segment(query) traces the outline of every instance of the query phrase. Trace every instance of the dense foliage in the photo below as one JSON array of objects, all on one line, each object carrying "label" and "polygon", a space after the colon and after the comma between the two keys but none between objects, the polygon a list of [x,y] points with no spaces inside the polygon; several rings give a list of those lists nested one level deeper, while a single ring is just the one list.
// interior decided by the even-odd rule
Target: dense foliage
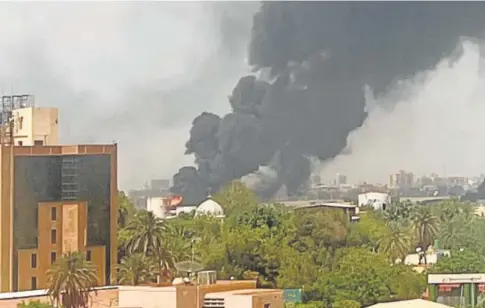
[{"label": "dense foliage", "polygon": [[[176,272],[175,265],[178,261],[199,261],[206,270],[216,270],[220,279],[257,279],[259,287],[294,288],[303,289],[305,304],[288,305],[301,308],[346,307],[363,307],[379,302],[401,299],[421,298],[426,287],[425,278],[427,272],[454,273],[485,271],[485,239],[479,236],[485,231],[485,219],[474,214],[476,205],[452,201],[431,205],[415,205],[405,202],[394,204],[385,211],[365,210],[359,222],[351,222],[343,211],[336,209],[291,210],[282,205],[274,203],[262,203],[241,183],[234,181],[213,198],[224,207],[226,215],[225,219],[187,215],[168,220],[162,220],[143,210],[137,210],[124,194],[120,194],[118,241],[120,263],[117,267],[118,283],[135,285],[161,281],[169,281],[184,274]],[[435,265],[420,273],[402,262],[408,254],[416,253],[416,248],[429,251],[432,247],[451,250],[451,256],[441,258]],[[428,263],[425,256],[422,263]]]},{"label": "dense foliage", "polygon": [[[194,237],[198,239],[194,248],[195,258],[203,264],[205,268],[217,270],[219,279],[235,279],[256,278],[261,287],[302,288],[308,302],[304,307],[360,307],[382,301],[417,298],[421,297],[426,287],[425,272],[420,274],[402,262],[408,254],[415,253],[418,246],[424,251],[437,244],[443,249],[451,249],[451,257],[443,257],[430,271],[446,273],[484,271],[485,241],[478,236],[485,227],[485,221],[474,215],[474,205],[452,201],[434,205],[414,205],[408,202],[395,203],[385,211],[367,211],[361,214],[361,222],[351,223],[346,215],[341,210],[321,209],[292,211],[279,204],[263,204],[239,182],[233,182],[214,197],[225,209],[227,216],[223,221],[208,217],[193,217],[189,215],[166,221],[158,220],[139,222],[148,214],[132,209],[120,209],[120,221],[127,221],[126,225],[120,228],[120,253],[132,250],[162,262],[162,279],[169,280],[177,274],[173,266],[176,261],[190,260],[190,245]],[[146,276],[150,280],[149,268],[151,263],[147,262],[145,267],[132,269],[137,272],[128,274],[126,270],[118,272],[120,281],[133,281],[130,277]],[[125,263],[133,262],[132,258],[140,258],[140,254],[131,254],[124,257]],[[122,205],[129,206],[126,197],[122,196]],[[148,230],[152,230],[152,235],[147,235]]]}]

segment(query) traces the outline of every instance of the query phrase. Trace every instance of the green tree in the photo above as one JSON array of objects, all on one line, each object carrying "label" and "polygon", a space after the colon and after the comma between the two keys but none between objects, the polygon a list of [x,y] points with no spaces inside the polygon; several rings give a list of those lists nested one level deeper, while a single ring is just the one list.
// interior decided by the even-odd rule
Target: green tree
[{"label": "green tree", "polygon": [[359,308],[363,306],[358,302],[353,300],[341,300],[334,303],[333,308]]},{"label": "green tree", "polygon": [[131,238],[128,245],[131,252],[142,252],[146,254],[156,254],[162,246],[163,237],[166,227],[164,221],[158,218],[150,211],[140,211],[129,223],[126,228],[126,231],[130,232]]},{"label": "green tree", "polygon": [[53,300],[58,303],[62,303],[62,306],[66,308],[82,308],[89,307],[90,292],[94,290],[98,283],[96,273],[95,267],[91,262],[87,261],[84,254],[77,252],[68,252],[56,261],[47,272],[47,285],[48,293]]},{"label": "green tree", "polygon": [[426,276],[422,274],[416,272],[409,267],[402,264],[392,266],[390,270],[389,275],[389,279],[390,281],[389,286],[393,295],[395,299],[403,300],[407,300],[412,299],[421,298],[423,293],[427,286],[426,280]]},{"label": "green tree", "polygon": [[23,301],[19,304],[16,306],[19,308],[53,308],[53,306],[52,305],[48,303],[42,302],[39,300],[32,300],[34,301],[29,301],[27,302]]},{"label": "green tree", "polygon": [[403,261],[408,253],[412,250],[412,244],[411,231],[407,228],[396,225],[390,224],[387,234],[384,234],[377,243],[378,251],[382,252],[387,255],[393,264],[398,258]]},{"label": "green tree", "polygon": [[347,241],[347,245],[371,249],[372,250],[377,247],[380,239],[386,236],[389,232],[388,228],[383,220],[379,218],[378,213],[374,212],[368,212],[364,215],[362,215],[361,220],[357,223],[351,224],[350,228],[350,232]]},{"label": "green tree", "polygon": [[439,223],[439,219],[431,213],[430,207],[420,206],[417,210],[412,217],[412,226],[417,244],[425,250],[432,244],[438,232]]},{"label": "green tree", "polygon": [[233,181],[225,186],[222,190],[213,197],[214,200],[220,204],[223,208],[227,217],[234,211],[243,210],[243,211],[250,208],[258,203],[257,199],[254,193],[243,183],[239,181]]},{"label": "green tree", "polygon": [[136,209],[133,203],[126,195],[122,190],[118,194],[118,213],[117,217],[118,221],[118,228],[125,228],[131,218],[135,215],[136,211]]},{"label": "green tree", "polygon": [[434,273],[448,274],[457,273],[479,273],[485,271],[485,257],[481,254],[474,251],[469,250],[465,250],[461,251],[456,251],[452,252],[451,256],[444,256],[440,258],[436,264],[432,267],[430,271]]},{"label": "green tree", "polygon": [[344,248],[340,253],[340,257],[335,260],[335,264],[332,270],[327,277],[324,276],[320,278],[319,287],[322,292],[321,297],[329,299],[333,303],[340,302],[346,300],[351,300],[366,306],[382,301],[390,299],[391,293],[389,287],[389,264],[385,256],[360,248]]},{"label": "green tree", "polygon": [[127,285],[138,285],[143,283],[147,283],[151,281],[156,277],[155,273],[158,267],[152,258],[146,256],[142,253],[134,253],[122,259],[121,263],[117,265],[117,273],[120,284]]}]

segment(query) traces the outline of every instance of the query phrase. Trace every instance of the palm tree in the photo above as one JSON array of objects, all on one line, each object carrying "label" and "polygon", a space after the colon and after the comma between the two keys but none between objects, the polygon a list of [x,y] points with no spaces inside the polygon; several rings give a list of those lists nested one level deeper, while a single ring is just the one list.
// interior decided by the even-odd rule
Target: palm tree
[{"label": "palm tree", "polygon": [[118,225],[119,228],[124,228],[128,223],[131,217],[132,216],[133,216],[136,211],[134,204],[130,201],[123,191],[121,191],[118,195],[118,211],[117,215]]},{"label": "palm tree", "polygon": [[393,263],[399,258],[403,261],[411,249],[412,248],[411,233],[409,229],[405,228],[399,226],[394,224],[389,224],[389,233],[385,236],[380,239],[377,244],[378,250],[387,254]]},{"label": "palm tree", "polygon": [[157,268],[155,263],[153,259],[144,255],[143,253],[136,253],[128,256],[122,259],[121,263],[116,266],[120,284],[137,285],[144,283],[150,282],[155,276],[155,272]]},{"label": "palm tree", "polygon": [[138,252],[144,253],[147,256],[151,256],[157,260],[159,267],[160,276],[168,276],[169,268],[173,267],[173,264],[170,252],[166,248],[163,244],[166,230],[166,226],[163,220],[155,216],[152,212],[146,211],[140,211],[125,229],[132,235],[131,240],[128,241],[128,250],[133,253]]},{"label": "palm tree", "polygon": [[422,206],[415,212],[412,218],[412,226],[414,233],[415,239],[418,245],[424,252],[424,261],[426,265],[426,251],[428,246],[432,244],[438,231],[439,223],[439,218],[433,215],[428,207]]},{"label": "palm tree", "polygon": [[68,252],[56,261],[47,272],[47,285],[48,293],[54,302],[61,302],[63,308],[85,308],[89,307],[90,292],[94,290],[98,283],[97,279],[95,266],[90,262],[86,260],[85,255],[79,252]]},{"label": "palm tree", "polygon": [[163,238],[166,227],[164,221],[156,217],[152,212],[146,211],[140,211],[133,220],[130,221],[126,228],[127,231],[131,233],[132,237],[128,244],[130,252],[142,252],[146,255],[152,254],[152,255],[156,254],[162,246]]}]

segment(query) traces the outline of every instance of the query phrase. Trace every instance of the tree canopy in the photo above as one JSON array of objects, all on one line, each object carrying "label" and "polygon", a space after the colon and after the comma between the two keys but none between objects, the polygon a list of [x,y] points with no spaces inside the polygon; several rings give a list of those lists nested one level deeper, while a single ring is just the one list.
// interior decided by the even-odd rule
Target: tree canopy
[{"label": "tree canopy", "polygon": [[[226,216],[224,220],[208,217],[195,217],[187,215],[164,221],[142,210],[135,210],[123,194],[119,196],[126,203],[120,209],[119,244],[120,264],[118,268],[119,282],[134,284],[156,281],[156,276],[166,281],[181,275],[175,268],[176,262],[193,260],[201,263],[205,270],[216,270],[220,279],[257,279],[259,287],[303,289],[305,304],[298,304],[293,307],[317,308],[324,307],[364,307],[379,302],[401,299],[421,298],[426,287],[426,273],[484,272],[485,239],[480,236],[485,230],[485,220],[473,214],[474,204],[451,201],[428,205],[412,204],[406,201],[393,204],[384,211],[368,209],[361,213],[361,221],[351,223],[344,212],[337,209],[310,209],[294,211],[278,203],[261,203],[253,193],[240,182],[235,182],[226,186],[213,198],[223,206]],[[426,250],[431,247],[451,250],[451,257],[441,257],[437,264],[420,274],[403,262],[408,254],[416,253],[416,249]]]}]

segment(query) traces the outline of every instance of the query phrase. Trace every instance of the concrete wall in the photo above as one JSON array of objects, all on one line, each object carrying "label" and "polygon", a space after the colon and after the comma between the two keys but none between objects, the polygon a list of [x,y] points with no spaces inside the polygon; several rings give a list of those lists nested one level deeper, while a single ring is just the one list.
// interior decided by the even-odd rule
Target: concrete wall
[{"label": "concrete wall", "polygon": [[132,307],[155,308],[177,308],[177,295],[175,287],[139,287],[121,286],[119,289],[119,299],[118,303],[119,307]]},{"label": "concrete wall", "polygon": [[[39,295],[29,296],[29,294],[38,294],[42,293],[42,291],[37,291],[34,293],[31,290],[26,292],[20,292],[4,294],[0,294],[0,308],[17,308],[17,305],[23,302],[26,302],[39,300],[42,302],[51,302],[50,298],[46,295]],[[119,291],[115,288],[111,289],[104,289],[98,290],[95,294],[94,291],[91,295],[91,302],[89,306],[91,308],[97,308],[118,307],[118,297]],[[11,294],[15,294],[10,297],[16,296],[14,298],[5,298]]]},{"label": "concrete wall", "polygon": [[40,141],[44,145],[55,145],[59,144],[58,113],[58,108],[43,108],[45,107],[37,108],[32,107],[28,108],[17,109],[13,112],[14,122],[14,129],[13,133],[15,141],[15,145],[31,146],[35,145],[35,141]]},{"label": "concrete wall", "polygon": [[163,205],[163,202],[164,198],[162,197],[147,197],[146,202],[146,207],[147,211],[151,211],[156,217],[160,218],[164,218],[165,216],[165,209]]},{"label": "concrete wall", "polygon": [[253,306],[251,307],[256,308],[265,308],[265,305],[269,304],[271,308],[283,308],[284,306],[283,291],[277,291],[273,292],[263,293],[254,294],[252,300]]}]

